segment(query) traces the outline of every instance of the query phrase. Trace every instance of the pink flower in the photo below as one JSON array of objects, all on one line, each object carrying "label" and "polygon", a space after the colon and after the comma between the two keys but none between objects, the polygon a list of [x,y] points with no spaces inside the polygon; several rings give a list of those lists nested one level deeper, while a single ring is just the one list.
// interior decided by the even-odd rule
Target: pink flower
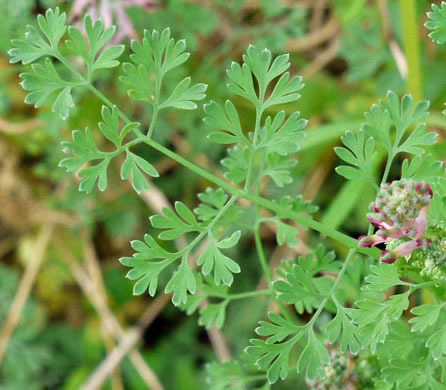
[{"label": "pink flower", "polygon": [[82,13],[85,9],[94,20],[100,17],[104,22],[107,28],[115,24],[117,27],[117,32],[113,38],[112,44],[118,43],[125,38],[137,39],[138,37],[133,25],[125,10],[127,8],[135,6],[148,10],[152,10],[158,5],[156,0],[121,0],[117,1],[109,0],[103,0],[99,2],[95,0],[75,0],[71,12],[71,18],[73,23],[80,19]]},{"label": "pink flower", "polygon": [[360,247],[370,247],[382,243],[389,244],[398,239],[403,242],[393,249],[383,251],[381,257],[381,261],[385,263],[392,263],[399,257],[410,255],[415,250],[419,248],[426,248],[430,245],[430,241],[425,236],[427,225],[428,207],[430,206],[433,194],[429,185],[423,181],[419,183],[409,179],[404,179],[382,185],[375,201],[371,203],[370,208],[371,212],[366,216],[370,223],[378,229],[375,234],[368,236],[362,236],[358,239]]}]

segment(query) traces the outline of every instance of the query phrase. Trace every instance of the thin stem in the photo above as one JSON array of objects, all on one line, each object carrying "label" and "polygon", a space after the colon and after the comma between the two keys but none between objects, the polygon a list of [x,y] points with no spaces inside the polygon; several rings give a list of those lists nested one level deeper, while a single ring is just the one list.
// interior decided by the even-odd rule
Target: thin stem
[{"label": "thin stem", "polygon": [[254,165],[255,156],[258,137],[260,127],[260,123],[263,112],[263,100],[264,92],[260,91],[260,96],[262,103],[259,102],[258,106],[256,108],[256,119],[254,133],[253,142],[253,146],[250,158],[248,165],[246,180],[244,190],[248,192],[253,178],[252,173]]},{"label": "thin stem", "polygon": [[[255,239],[256,247],[261,265],[264,274],[268,282],[270,289],[272,289],[273,280],[263,248],[262,242],[260,236],[260,231],[258,223],[254,233]],[[277,304],[285,318],[289,321],[293,323],[297,323],[298,321],[296,317],[293,312],[289,310],[289,308],[280,301],[279,301],[277,297],[272,293],[273,298]]]},{"label": "thin stem", "polygon": [[404,50],[408,65],[408,73],[407,84],[408,90],[413,96],[415,100],[421,100],[423,96],[422,85],[422,76],[420,56],[420,39],[418,29],[416,6],[416,0],[400,0],[400,10],[402,21],[404,35],[403,33]]},{"label": "thin stem", "polygon": [[179,255],[181,255],[187,253],[213,228],[218,221],[225,213],[235,202],[238,198],[238,196],[232,196],[222,209],[220,210],[219,211],[210,224],[206,227],[204,231],[199,234],[188,246],[177,253]]},{"label": "thin stem", "polygon": [[[150,138],[145,137],[144,142],[153,148],[187,168],[202,177],[220,187],[235,196],[249,200],[261,206],[277,213],[284,212],[288,214],[290,218],[339,242],[350,248],[358,247],[357,240],[330,227],[314,220],[311,217],[303,216],[298,213],[283,209],[278,203],[234,187],[225,181],[215,176],[206,170],[196,165]],[[101,100],[110,107],[115,107],[120,117],[127,123],[131,122],[129,118],[96,88],[92,84],[87,82],[83,76],[62,56],[60,55],[56,56],[69,70],[82,80],[86,82],[87,87]],[[380,250],[376,248],[359,248],[357,252],[374,257],[376,259],[380,259]],[[134,130],[140,137],[144,137],[143,133],[138,129]]]},{"label": "thin stem", "polygon": [[259,290],[242,293],[228,295],[226,299],[231,301],[234,300],[245,299],[254,297],[270,295],[272,294],[272,290],[270,289],[265,289],[263,290]]},{"label": "thin stem", "polygon": [[331,297],[332,297],[344,275],[348,266],[354,257],[357,251],[357,248],[352,248],[349,252],[347,257],[332,287],[327,295],[323,300],[307,326],[312,327],[315,322]]},{"label": "thin stem", "polygon": [[157,104],[155,104],[152,118],[151,122],[147,135],[148,138],[151,138],[155,127],[155,124],[157,120],[159,109],[159,105]]},{"label": "thin stem", "polygon": [[256,247],[258,253],[261,266],[270,287],[272,286],[273,280],[264,251],[260,235],[260,229],[256,228],[255,232],[254,232]]}]

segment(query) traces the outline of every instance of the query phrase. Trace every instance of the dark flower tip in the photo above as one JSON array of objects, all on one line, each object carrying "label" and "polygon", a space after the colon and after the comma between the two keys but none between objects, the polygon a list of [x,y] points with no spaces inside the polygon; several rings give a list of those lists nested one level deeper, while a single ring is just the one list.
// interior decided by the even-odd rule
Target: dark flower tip
[{"label": "dark flower tip", "polygon": [[358,238],[358,242],[361,248],[362,247],[372,247],[374,243],[374,242],[369,236],[363,235]]},{"label": "dark flower tip", "polygon": [[396,260],[396,256],[391,252],[386,250],[382,252],[381,257],[381,262],[388,264],[391,264],[395,262]]}]

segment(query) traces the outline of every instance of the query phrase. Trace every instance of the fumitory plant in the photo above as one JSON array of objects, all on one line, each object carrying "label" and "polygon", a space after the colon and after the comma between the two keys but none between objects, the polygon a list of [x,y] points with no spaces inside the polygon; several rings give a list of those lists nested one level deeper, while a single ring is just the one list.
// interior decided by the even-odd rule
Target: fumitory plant
[{"label": "fumitory plant", "polygon": [[[343,162],[335,171],[348,180],[362,180],[376,196],[366,217],[371,225],[358,240],[316,220],[312,215],[318,208],[298,194],[284,192],[293,179],[290,170],[295,166],[307,121],[299,112],[289,112],[287,105],[300,99],[304,84],[301,77],[291,75],[289,54],[273,57],[270,51],[249,45],[241,63],[233,62],[227,70],[227,101],[206,101],[207,86],[186,75],[180,80],[174,71],[189,59],[185,41],[172,37],[168,27],[162,31],[144,31],[142,41],[132,40],[127,62],[119,63],[126,47],[112,44],[116,29],[86,15],[83,30],[66,24],[66,15],[57,8],[37,17],[38,29],[30,25],[24,39],[12,40],[11,62],[32,66],[21,75],[23,88],[28,92],[25,102],[38,107],[52,101],[52,110],[64,120],[70,116],[79,96],[90,91],[102,102],[102,122],[72,132],[72,139],[63,143],[63,151],[68,155],[59,165],[80,178],[79,191],[107,191],[112,161],[120,163],[120,179],[129,181],[138,194],[149,190],[159,175],[152,160],[140,156],[141,147],[165,156],[205,179],[209,187],[198,195],[198,206],[192,210],[181,199],[161,213],[150,216],[151,232],[131,242],[134,254],[119,261],[129,269],[127,277],[134,281],[133,294],[171,294],[172,303],[190,315],[198,310],[200,326],[224,328],[226,313],[234,301],[245,299],[269,304],[269,312],[260,323],[244,353],[233,361],[207,365],[209,389],[268,389],[294,371],[304,374],[309,389],[443,389],[446,385],[446,314],[444,310],[446,294],[446,181],[442,162],[423,152],[436,141],[424,122],[429,114],[427,101],[416,102],[409,94],[399,97],[391,91],[366,113],[363,128],[346,132],[335,152]],[[221,161],[224,177],[191,162],[156,139],[161,117],[175,110],[196,110],[203,100],[203,120],[209,128],[208,142],[225,146],[226,155]],[[122,85],[130,98],[153,109],[150,124],[133,121],[95,85],[102,70],[120,66]],[[303,256],[285,259],[273,268],[260,233],[267,226],[274,229],[277,245],[296,246],[302,229],[310,229],[338,244],[336,253],[320,243]],[[266,281],[265,287],[241,293],[237,286],[243,275],[247,260],[236,256],[233,247],[254,240],[258,260]],[[446,2],[439,6],[433,5],[426,25],[434,42],[446,43]],[[243,103],[255,108],[255,118],[242,118]],[[265,185],[277,187],[272,198],[263,193]],[[349,285],[362,286],[354,297],[349,291]],[[420,296],[428,297],[426,303],[417,304]]]}]

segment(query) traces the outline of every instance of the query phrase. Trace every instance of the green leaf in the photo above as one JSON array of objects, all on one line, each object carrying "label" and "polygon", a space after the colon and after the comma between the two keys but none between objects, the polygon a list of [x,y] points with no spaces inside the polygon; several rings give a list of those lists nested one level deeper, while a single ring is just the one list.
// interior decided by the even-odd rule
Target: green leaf
[{"label": "green leaf", "polygon": [[145,190],[149,190],[149,185],[146,179],[143,174],[143,172],[147,174],[152,177],[159,177],[159,175],[155,168],[148,162],[144,159],[138,156],[127,150],[126,152],[127,156],[121,168],[121,178],[126,181],[130,176],[133,189],[139,194]]},{"label": "green leaf", "polygon": [[53,93],[57,92],[57,95],[52,107],[52,111],[58,113],[61,118],[65,120],[69,115],[69,111],[74,105],[71,93],[72,87],[78,85],[78,84],[65,81],[61,79],[52,62],[47,58],[43,65],[39,64],[33,64],[32,67],[33,73],[23,73],[19,76],[24,80],[21,84],[24,89],[29,92],[25,99],[25,103],[30,104],[34,104],[34,107],[39,108],[46,102]]},{"label": "green leaf", "polygon": [[226,169],[224,175],[226,179],[230,180],[236,184],[240,184],[246,180],[247,170],[251,154],[250,148],[237,145],[227,150],[228,156],[221,161],[221,163]]},{"label": "green leaf", "polygon": [[274,182],[278,187],[283,187],[284,185],[292,183],[293,180],[289,170],[296,166],[297,162],[296,160],[290,159],[286,156],[282,156],[276,153],[269,153],[266,159],[267,161],[267,168],[263,172],[263,176],[269,176]]},{"label": "green leaf", "polygon": [[438,160],[434,160],[431,154],[424,156],[424,158],[420,155],[415,156],[412,160],[404,159],[402,166],[402,178],[411,178],[415,180],[426,180],[430,181],[434,180],[439,176],[443,175],[443,162]]},{"label": "green leaf", "polygon": [[416,316],[409,320],[409,323],[413,324],[411,328],[412,332],[423,332],[429,327],[433,325],[437,322],[441,310],[444,304],[425,304],[412,308],[410,312]]},{"label": "green leaf", "polygon": [[133,290],[133,295],[140,295],[149,289],[149,293],[151,296],[155,295],[158,283],[159,274],[170,264],[170,260],[165,260],[158,262],[148,262],[130,257],[120,258],[121,265],[134,268],[128,272],[126,277],[131,280],[139,279],[137,283],[135,283]]},{"label": "green leaf", "polygon": [[305,128],[308,121],[300,117],[300,112],[294,112],[285,122],[285,111],[281,111],[276,114],[273,120],[268,116],[265,122],[265,126],[261,129],[259,138],[258,149],[265,148],[267,153],[274,152],[279,154],[282,156],[286,156],[299,150],[299,142],[304,137],[304,133],[301,131]]},{"label": "green leaf", "polygon": [[226,362],[220,363],[216,362],[210,363],[206,365],[207,380],[210,390],[245,390],[244,381],[244,374],[239,362],[231,360]]},{"label": "green leaf", "polygon": [[90,193],[94,187],[97,181],[98,183],[98,187],[100,191],[105,191],[108,183],[107,174],[107,170],[110,160],[109,158],[105,158],[103,161],[98,164],[88,168],[81,170],[78,174],[79,177],[83,179],[79,186],[79,190],[88,193]]},{"label": "green leaf", "polygon": [[131,131],[140,126],[140,123],[136,122],[132,122],[124,126],[120,134],[119,127],[119,116],[117,107],[113,106],[112,110],[106,106],[103,106],[101,111],[103,122],[98,123],[98,128],[105,137],[115,144],[116,147],[121,147],[124,137]]},{"label": "green leaf", "polygon": [[235,107],[231,101],[227,100],[225,104],[225,111],[216,103],[212,101],[204,106],[204,109],[207,116],[204,118],[204,122],[211,127],[220,129],[219,130],[208,135],[210,141],[220,144],[235,144],[239,143],[243,145],[249,146],[251,145],[249,141],[245,136],[241,127],[239,116]]},{"label": "green leaf", "polygon": [[335,299],[337,310],[337,314],[325,329],[330,345],[337,341],[341,352],[345,354],[350,351],[354,355],[358,354],[361,348],[360,335],[358,327],[354,325],[348,315],[348,309],[343,308]]},{"label": "green leaf", "polygon": [[398,147],[397,152],[400,153],[408,153],[412,154],[417,155],[424,153],[424,146],[429,146],[435,144],[438,134],[434,132],[430,132],[426,133],[427,125],[424,123],[417,126],[413,132],[411,132],[404,142]]},{"label": "green leaf", "polygon": [[400,318],[404,310],[408,309],[409,303],[409,296],[411,291],[410,288],[407,292],[391,296],[389,300],[383,303],[377,302],[368,298],[360,300],[355,303],[357,309],[351,310],[350,315],[353,321],[361,328],[362,334],[361,340],[363,349],[369,344],[372,352],[375,353],[378,343],[384,343],[389,333],[389,324],[394,321]]},{"label": "green leaf", "polygon": [[300,315],[305,311],[311,313],[313,312],[313,309],[318,307],[325,296],[326,291],[329,291],[334,282],[330,277],[324,276],[314,278],[311,273],[307,271],[297,264],[287,264],[283,262],[282,268],[276,272],[285,280],[274,281],[273,286],[278,295],[278,299],[288,304],[292,304],[296,305],[296,309]]},{"label": "green leaf", "polygon": [[73,142],[63,142],[64,147],[63,151],[67,154],[73,154],[77,156],[71,157],[62,160],[59,165],[66,168],[67,172],[73,172],[79,170],[85,163],[97,160],[103,160],[102,162],[84,169],[79,172],[78,176],[85,179],[79,184],[79,191],[91,192],[97,180],[99,180],[98,187],[103,192],[107,186],[107,168],[114,154],[100,151],[96,144],[93,133],[88,127],[84,132],[75,129],[72,133]]},{"label": "green leaf", "polygon": [[446,331],[445,326],[442,326],[427,339],[426,343],[426,347],[429,348],[431,356],[436,360],[440,359],[446,352]]},{"label": "green leaf", "polygon": [[54,55],[57,51],[58,45],[66,30],[66,13],[61,13],[57,6],[54,11],[51,9],[46,10],[45,17],[39,13],[37,18],[40,32],[32,26],[28,25],[28,31],[25,35],[25,39],[21,40],[15,39],[11,41],[14,47],[7,52],[11,57],[10,63],[22,62],[24,64],[32,63],[43,56]]},{"label": "green leaf", "polygon": [[[290,212],[297,213],[313,213],[318,210],[318,206],[313,205],[310,201],[305,201],[302,195],[299,195],[294,198],[287,196],[282,196],[280,199],[279,204],[282,210],[276,215],[281,219],[288,219],[290,215]],[[277,200],[272,200],[275,202]]]},{"label": "green leaf", "polygon": [[197,285],[194,274],[188,263],[188,254],[184,255],[180,266],[177,271],[167,284],[165,291],[165,293],[173,293],[172,300],[173,304],[177,306],[182,303],[187,303],[187,294],[188,290],[191,294],[195,294]]},{"label": "green leaf", "polygon": [[276,240],[278,245],[282,245],[286,242],[289,248],[298,244],[299,240],[298,241],[299,230],[295,227],[289,224],[281,222],[280,220],[276,220],[277,229],[276,234]]},{"label": "green leaf", "polygon": [[258,335],[264,337],[268,337],[265,344],[269,345],[274,344],[278,342],[280,343],[288,337],[299,331],[300,331],[300,327],[293,324],[278,314],[273,312],[269,312],[268,316],[271,322],[264,321],[260,321],[259,324],[260,326],[255,329],[255,331]]},{"label": "green leaf", "polygon": [[326,347],[317,339],[312,328],[308,328],[308,342],[299,359],[297,364],[297,368],[298,372],[304,372],[306,369],[306,378],[311,382],[315,380],[320,377],[323,378],[325,377],[324,365],[329,364],[331,359]]},{"label": "green leaf", "polygon": [[123,63],[122,67],[124,74],[119,79],[127,88],[127,92],[129,97],[135,100],[149,102],[150,104],[154,104],[155,98],[155,80],[153,74],[143,65],[136,66],[129,63]]},{"label": "green leaf", "polygon": [[[267,340],[251,339],[250,342],[252,345],[246,348],[246,353],[251,356],[257,358],[256,362],[256,366],[263,370],[267,370],[267,379],[270,384],[277,382],[280,377],[283,381],[288,376],[290,361],[290,354],[291,350],[304,333],[303,328],[296,325],[276,314],[270,312],[268,315],[272,323],[261,321],[260,326],[255,332],[261,336],[269,336]],[[290,336],[294,336],[285,341],[282,340]]]},{"label": "green leaf", "polygon": [[[138,295],[142,294],[148,289],[151,296],[155,295],[158,283],[159,274],[171,263],[176,259],[175,254],[168,252],[160,246],[152,236],[146,234],[144,237],[144,241],[135,240],[131,242],[132,248],[137,252],[131,257],[126,257],[119,259],[122,265],[134,268],[127,273],[127,278],[138,281],[134,286],[134,295]],[[148,262],[148,260],[153,260],[155,259],[162,259],[158,262]]]},{"label": "green leaf", "polygon": [[215,218],[219,211],[223,208],[227,201],[228,201],[229,197],[221,188],[215,189],[208,187],[205,192],[197,194],[199,199],[200,199],[201,203],[194,211],[200,221],[209,221]]},{"label": "green leaf", "polygon": [[168,98],[158,107],[161,109],[169,107],[173,107],[179,109],[193,110],[197,108],[197,104],[193,101],[203,100],[206,96],[204,92],[208,89],[206,84],[200,83],[194,85],[190,88],[191,81],[191,77],[186,77],[176,86],[169,98]]},{"label": "green leaf", "polygon": [[235,246],[240,238],[241,232],[237,231],[228,238],[221,241],[217,242],[211,232],[208,233],[209,245],[201,255],[198,260],[198,265],[202,267],[202,271],[203,275],[209,275],[214,269],[214,275],[213,275],[216,285],[220,285],[221,282],[229,287],[233,281],[233,273],[240,273],[240,267],[235,261],[226,256],[221,253],[220,248],[225,249]]},{"label": "green leaf", "polygon": [[[170,29],[166,28],[160,33],[155,30],[150,34],[146,29],[144,32],[144,37],[141,43],[135,40],[132,41],[131,46],[133,53],[130,57],[133,64],[127,63],[123,64],[123,68],[125,75],[119,79],[130,88],[127,92],[132,99],[146,101],[152,104],[156,101],[159,101],[159,96],[156,96],[156,82],[160,86],[163,78],[167,72],[185,62],[189,58],[189,53],[185,52],[186,44],[184,40],[176,42],[170,36]],[[183,80],[183,85],[173,94],[171,103],[175,105],[184,106],[189,109],[195,104],[191,102],[181,101],[183,97],[187,100],[202,100],[205,88],[204,84],[198,84],[189,89],[184,90],[184,86],[189,82]]]},{"label": "green leaf", "polygon": [[370,268],[371,273],[364,280],[368,283],[361,288],[366,291],[375,291],[382,292],[387,290],[394,286],[402,284],[402,282],[399,277],[399,271],[395,264],[380,264],[378,265],[372,265]]},{"label": "green leaf", "polygon": [[100,52],[113,37],[117,27],[113,26],[104,30],[104,23],[100,18],[93,23],[92,18],[87,14],[84,19],[84,23],[86,34],[85,38],[80,30],[72,26],[68,27],[68,33],[71,39],[66,41],[66,45],[71,52],[82,57],[86,64],[88,71],[88,80],[90,80],[93,72],[99,69],[112,68],[119,65],[118,59],[124,50],[124,45],[112,45],[107,47],[100,54]]},{"label": "green leaf", "polygon": [[334,283],[333,279],[327,276],[318,276],[323,272],[337,273],[340,269],[341,263],[335,260],[335,256],[333,252],[327,252],[323,245],[319,245],[314,252],[310,252],[306,257],[300,256],[296,262],[291,261],[287,262],[283,261],[280,268],[276,270],[277,274],[284,280],[278,280],[274,282],[273,287],[278,294],[278,299],[288,304],[292,304],[296,305],[297,312],[301,314],[305,311],[312,314],[314,308],[318,307],[323,299]]},{"label": "green leaf", "polygon": [[344,161],[352,165],[353,166],[339,166],[335,169],[337,173],[349,180],[360,180],[374,184],[375,182],[372,172],[372,165],[376,157],[375,145],[373,137],[369,137],[366,141],[364,133],[362,130],[355,134],[348,130],[345,135],[341,137],[342,142],[348,148],[342,147],[336,147],[335,150],[336,154]]},{"label": "green leaf", "polygon": [[285,72],[280,78],[274,88],[270,96],[266,101],[264,105],[264,109],[270,107],[274,105],[280,105],[296,101],[302,96],[296,92],[300,90],[305,86],[302,82],[302,77],[298,76],[294,77],[290,80],[290,76],[289,72]]},{"label": "green leaf", "polygon": [[199,325],[205,326],[209,330],[214,324],[218,330],[222,328],[225,321],[226,307],[229,301],[224,300],[220,303],[216,304],[209,304],[204,308],[200,310]]},{"label": "green leaf", "polygon": [[177,201],[175,204],[175,209],[178,215],[173,211],[167,208],[163,208],[164,215],[154,215],[149,218],[153,227],[160,229],[164,229],[164,231],[159,234],[158,238],[165,240],[174,240],[185,233],[192,232],[199,232],[203,230],[196,219],[194,214],[181,202]]},{"label": "green leaf", "polygon": [[427,13],[427,15],[429,20],[425,23],[425,27],[429,29],[429,30],[433,30],[429,35],[433,42],[439,44],[443,44],[446,40],[446,3],[442,1],[440,7],[436,4],[432,4],[432,11]]}]

